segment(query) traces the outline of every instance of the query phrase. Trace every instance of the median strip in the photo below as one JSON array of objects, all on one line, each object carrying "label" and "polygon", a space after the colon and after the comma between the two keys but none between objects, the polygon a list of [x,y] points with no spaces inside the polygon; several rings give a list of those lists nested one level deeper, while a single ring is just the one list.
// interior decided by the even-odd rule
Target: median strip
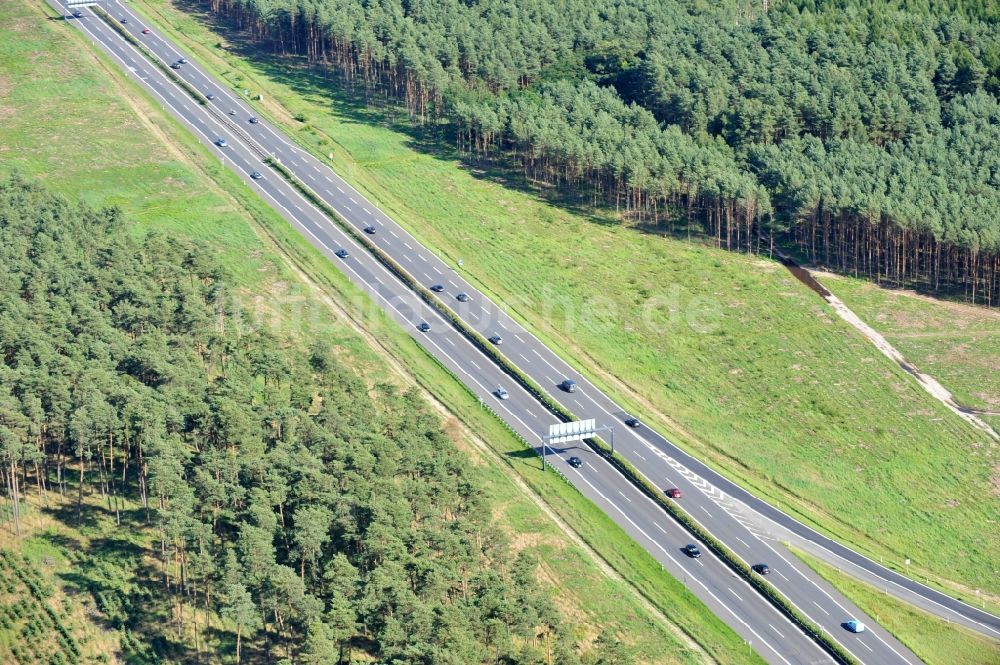
[{"label": "median strip", "polygon": [[207,105],[208,101],[206,97],[177,74],[133,35],[129,32],[105,10],[98,5],[94,5],[89,8],[100,18],[115,30],[128,42],[138,50],[145,57],[166,74],[173,82],[179,86],[201,105]]},{"label": "median strip", "polygon": [[[694,536],[711,548],[734,572],[738,574],[793,623],[843,665],[860,665],[859,661],[809,618],[800,612],[776,587],[752,572],[750,566],[724,544],[713,536],[676,503],[663,497],[662,492],[632,466],[628,461],[599,438],[589,440],[593,447],[629,480],[661,507]],[[470,327],[391,257],[351,225],[306,184],[276,159],[268,158],[267,162],[310,201],[320,209],[346,233],[361,245],[426,302],[450,322],[460,332],[555,415],[565,421],[577,420],[576,416],[554,400],[532,379],[514,365],[479,333]],[[525,441],[525,445],[537,450]]]},{"label": "median strip", "polygon": [[395,275],[447,320],[479,349],[492,359],[498,366],[526,389],[534,397],[542,402],[544,406],[564,420],[574,420],[574,415],[550,398],[538,384],[498,352],[492,344],[482,335],[468,326],[461,318],[446,306],[425,287],[414,279],[404,268],[366,236],[345,221],[343,217],[279,161],[273,158],[267,158],[267,163],[280,174],[312,203],[321,210],[343,230],[381,262]]},{"label": "median strip", "polygon": [[788,617],[790,621],[816,642],[838,661],[846,665],[861,665],[859,661],[843,647],[827,632],[797,609],[791,601],[774,586],[752,571],[751,567],[726,545],[711,534],[676,502],[667,499],[659,488],[655,486],[623,457],[614,451],[600,438],[589,440],[593,447],[622,473],[627,478],[669,514],[688,531],[707,546],[736,573],[746,581],[777,609]]},{"label": "median strip", "polygon": [[[246,145],[263,159],[267,158],[268,154],[249,133],[235,123],[227,116],[208,103],[208,98],[182,78],[129,32],[109,14],[97,5],[91,7],[99,17],[107,23],[121,35],[131,44],[148,60],[167,75],[170,80],[178,85],[196,101],[210,112],[220,124],[226,126],[243,140]],[[172,99],[174,94],[168,92]]]}]

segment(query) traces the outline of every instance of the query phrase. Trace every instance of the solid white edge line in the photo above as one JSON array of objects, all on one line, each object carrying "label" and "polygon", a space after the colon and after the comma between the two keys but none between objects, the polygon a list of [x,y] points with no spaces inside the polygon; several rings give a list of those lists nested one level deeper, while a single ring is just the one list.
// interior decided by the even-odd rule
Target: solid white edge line
[{"label": "solid white edge line", "polygon": [[[81,24],[80,24],[85,30],[89,34],[91,35],[92,39],[94,39],[94,41],[104,44],[104,42],[97,38],[96,35],[89,30],[85,29],[87,28]],[[533,349],[534,352],[547,364],[554,369],[557,369],[549,363],[537,350]],[[150,87],[149,89],[156,94],[162,98],[160,99],[163,99],[162,95],[158,94],[160,93],[154,89],[153,89]],[[875,575],[877,577],[881,577],[876,574],[871,572],[872,571],[866,571],[868,570],[862,568],[863,571],[864,569],[867,573]],[[168,90],[167,93],[169,95],[172,97],[174,97],[173,93]],[[754,512],[757,512],[752,507],[748,506],[746,507]],[[300,212],[302,212],[301,208],[297,207],[299,206],[293,206]],[[454,346],[454,344],[450,339],[446,338],[446,340]],[[979,623],[972,620],[971,620],[966,617],[961,617],[964,619],[972,621],[975,623]],[[236,139],[239,140],[240,143],[243,143],[241,136]],[[133,46],[130,44],[127,45],[133,49],[131,50],[135,50]],[[250,150],[251,154],[252,153],[252,149],[251,151],[247,146],[244,146],[245,149]],[[123,64],[126,64],[126,68],[128,69],[129,68],[129,64],[128,66],[123,60]],[[320,213],[321,218],[324,218],[325,220],[325,215],[322,215],[322,213]],[[324,242],[323,244],[317,237],[317,241],[318,241],[325,246],[326,246]],[[820,543],[815,543],[821,547],[823,547],[824,546]],[[934,599],[926,599],[925,597],[925,600],[929,600],[931,602],[936,602],[932,600]],[[669,439],[666,439],[666,437],[661,437],[665,439],[669,444]],[[831,552],[831,554],[835,554],[834,555],[839,557],[840,556],[835,553]],[[211,137],[207,136],[205,137],[211,141]],[[218,121],[213,118],[213,121],[218,122]],[[343,190],[338,187],[339,190],[343,192]],[[355,273],[358,277],[360,280],[360,276]],[[881,640],[881,638],[879,638],[876,634],[876,638],[880,639]],[[274,200],[273,197],[270,197],[269,193],[268,196]],[[818,605],[817,603],[817,607],[820,607],[821,610],[822,608]],[[821,589],[819,590],[823,591],[825,593],[827,593]],[[709,513],[707,512],[709,511],[705,510],[706,513]],[[950,609],[948,608],[943,608],[945,609],[949,609],[950,612]],[[263,189],[261,191],[265,193]],[[275,203],[277,204],[277,202],[275,199]],[[453,284],[454,286],[454,282],[450,282]],[[765,517],[766,519],[766,515],[761,517]],[[352,198],[351,200],[353,201],[354,199]],[[890,646],[889,648],[891,649],[892,647]],[[517,335],[514,336],[517,338]],[[558,356],[555,357],[558,359]],[[807,576],[806,579],[809,579]],[[226,129],[228,130],[228,126]],[[279,206],[282,204],[278,204]],[[827,595],[829,596],[829,594],[825,594]],[[710,512],[709,515],[711,516]],[[166,101],[165,98],[164,101]],[[546,350],[548,350],[547,347]],[[826,549],[825,546],[824,549]],[[784,577],[783,574],[782,577]],[[834,602],[836,602],[835,599]],[[893,650],[894,652],[896,651],[894,650]],[[169,81],[168,84],[169,86]],[[502,321],[501,324],[502,326]],[[530,333],[525,333],[528,334]],[[601,405],[596,405],[599,406]],[[670,444],[673,445],[675,444]],[[742,504],[745,505],[747,504]],[[860,555],[863,556],[865,555]],[[888,581],[890,580],[885,580]],[[922,595],[921,597],[923,598]],[[961,602],[963,601],[958,601]],[[905,657],[904,660],[905,662]],[[282,205],[281,207],[283,207]],[[289,214],[291,214],[290,212]],[[363,279],[362,281],[364,281]],[[450,279],[449,281],[451,281]],[[527,360],[526,358],[525,360]],[[660,436],[662,436],[661,434]],[[793,517],[792,519],[794,519]],[[781,526],[780,524],[779,526]],[[827,551],[829,551],[828,549]],[[781,558],[783,558],[782,556]],[[848,563],[850,563],[849,561]],[[786,577],[785,579],[787,579]],[[811,579],[810,581],[812,581]],[[961,616],[960,614],[959,616]],[[989,628],[988,626],[987,628]],[[148,83],[147,84],[148,86]],[[189,112],[190,114],[190,111]],[[251,159],[252,161],[252,158]],[[235,167],[235,164],[234,165]],[[602,409],[603,411],[603,408]],[[704,510],[704,507],[703,508]],[[772,549],[773,551],[773,548]],[[919,582],[918,583],[919,585]],[[838,604],[839,606],[839,603]],[[824,611],[825,613],[825,610]],[[897,654],[898,656],[898,653]]]}]

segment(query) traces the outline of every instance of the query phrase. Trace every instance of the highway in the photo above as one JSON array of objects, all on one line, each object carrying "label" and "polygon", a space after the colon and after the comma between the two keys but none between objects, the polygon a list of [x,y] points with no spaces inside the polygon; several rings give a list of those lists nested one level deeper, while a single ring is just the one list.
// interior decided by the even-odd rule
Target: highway
[{"label": "highway", "polygon": [[[150,91],[153,97],[192,131],[286,219],[412,335],[423,346],[485,401],[527,440],[538,442],[538,433],[558,420],[490,361],[461,334],[369,254],[332,223],[281,177],[265,168],[259,154],[245,145],[229,127],[197,104],[99,18],[84,10],[84,16],[72,22]],[[550,460],[586,495],[659,560],[670,574],[685,580],[690,589],[771,663],[798,664],[832,662],[823,651],[709,552],[699,559],[688,559],[679,550],[689,540],[688,535],[643,494],[620,478],[616,471],[595,454],[588,459],[585,470],[578,471],[567,464],[568,454],[563,451],[550,453]],[[498,401],[492,393],[501,384],[510,392],[509,400]],[[415,328],[421,322],[428,322],[432,330],[423,334]],[[346,247],[350,254],[345,260],[335,256],[335,252]],[[224,149],[214,144],[220,137],[229,144]],[[250,178],[254,170],[266,174],[262,179]]]},{"label": "highway", "polygon": [[[143,35],[144,20],[126,5],[102,3],[114,17],[128,17],[123,26],[167,64],[186,58],[176,73],[204,94],[212,94],[214,111],[199,105],[116,32],[88,10],[71,22],[142,84],[171,113],[207,145],[355,283],[368,293],[427,349],[527,440],[540,447],[540,437],[557,419],[389,271],[262,162],[262,155],[273,154],[356,229],[375,227],[371,239],[421,283],[445,287],[439,297],[470,325],[485,335],[502,334],[504,355],[577,416],[615,427],[615,448],[657,486],[681,488],[683,506],[704,526],[750,564],[767,562],[773,571],[769,578],[795,605],[861,661],[868,663],[920,663],[911,652],[801,563],[770,536],[769,521],[886,582],[906,590],[939,613],[952,613],[951,619],[1000,637],[1000,619],[905,578],[826,538],[735,485],[644,425],[635,429],[624,426],[627,413],[445,263],[318,160],[289,142],[281,131],[262,118],[251,124],[255,112],[245,100],[216,80],[151,27],[152,33]],[[831,658],[705,549],[701,559],[689,559],[679,551],[691,538],[660,508],[584,444],[545,450],[547,459],[574,484],[744,638],[754,650],[773,663],[830,663]],[[870,630],[856,636],[841,627],[850,617],[864,621]],[[577,382],[579,391],[567,394],[556,386],[567,377]],[[501,385],[511,394],[509,400],[498,400],[493,393]],[[579,470],[568,465],[571,454],[584,460]],[[415,326],[425,320],[432,329],[421,334]],[[333,254],[343,247],[350,252],[345,260]],[[225,149],[212,144],[219,138],[227,140]],[[469,294],[469,302],[458,302],[458,293]],[[257,181],[249,177],[255,170],[265,175]]]}]

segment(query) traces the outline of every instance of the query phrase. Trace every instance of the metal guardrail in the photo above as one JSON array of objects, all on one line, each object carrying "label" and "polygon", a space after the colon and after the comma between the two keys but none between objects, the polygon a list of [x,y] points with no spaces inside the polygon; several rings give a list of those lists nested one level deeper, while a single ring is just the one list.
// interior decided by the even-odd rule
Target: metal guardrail
[{"label": "metal guardrail", "polygon": [[261,145],[242,127],[231,119],[229,115],[223,113],[213,106],[207,98],[191,84],[182,78],[144,44],[139,41],[102,8],[96,5],[91,8],[102,19],[120,34],[148,60],[181,88],[200,105],[205,107],[220,123],[227,127],[235,134],[255,153],[263,160],[274,157]]},{"label": "metal guardrail", "polygon": [[[560,418],[573,419],[573,414],[555,402],[518,368],[480,339],[480,335],[429,294],[425,294],[409,273],[350,225],[313,190],[263,148],[249,133],[211,105],[203,95],[179,76],[100,7],[94,7],[95,12],[190,96],[242,139],[253,152],[269,163],[353,238],[358,241],[392,272],[396,274],[425,300],[449,319],[456,328],[482,349],[507,373],[520,383],[547,408]],[[624,477],[646,493],[680,524],[712,548],[735,572],[749,581],[773,606],[786,615],[833,656],[843,663],[857,663],[855,659],[838,644],[829,639],[813,622],[804,616],[773,586],[755,577],[749,570],[747,564],[738,558],[729,548],[709,534],[700,524],[685,512],[665,503],[624,458],[610,450],[599,437],[593,437],[594,446],[621,472]],[[480,399],[481,405],[527,448],[537,452],[532,445],[490,406]],[[566,483],[573,485],[561,470],[552,467],[554,472]],[[544,447],[540,457],[544,460]]]},{"label": "metal guardrail", "polygon": [[235,122],[232,119],[228,114],[223,113],[209,103],[206,107],[211,114],[216,117],[219,122],[229,127],[231,131],[239,136],[249,148],[263,160],[271,159],[275,159],[272,154],[268,153],[265,148],[256,141],[245,129]]}]

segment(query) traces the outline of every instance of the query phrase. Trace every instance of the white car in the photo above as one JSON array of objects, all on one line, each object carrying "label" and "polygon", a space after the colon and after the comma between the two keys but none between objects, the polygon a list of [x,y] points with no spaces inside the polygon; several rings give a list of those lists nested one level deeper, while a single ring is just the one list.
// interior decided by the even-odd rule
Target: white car
[{"label": "white car", "polygon": [[495,393],[497,397],[501,400],[505,400],[509,399],[509,394],[503,387],[498,387]]},{"label": "white car", "polygon": [[848,630],[853,633],[861,633],[866,630],[866,626],[861,622],[855,619],[851,619],[844,623],[844,627]]}]

